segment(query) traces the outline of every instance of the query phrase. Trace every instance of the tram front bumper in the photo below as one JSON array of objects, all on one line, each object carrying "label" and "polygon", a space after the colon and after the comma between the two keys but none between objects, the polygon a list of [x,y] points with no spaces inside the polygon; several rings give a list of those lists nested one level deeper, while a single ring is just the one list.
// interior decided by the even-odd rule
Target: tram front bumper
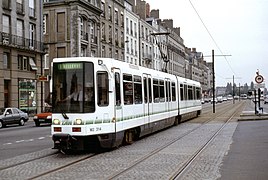
[{"label": "tram front bumper", "polygon": [[65,149],[67,150],[69,149],[73,149],[75,144],[76,144],[77,140],[77,139],[69,134],[55,134],[52,136],[53,142],[54,140],[54,145],[53,149],[57,149],[61,150]]}]

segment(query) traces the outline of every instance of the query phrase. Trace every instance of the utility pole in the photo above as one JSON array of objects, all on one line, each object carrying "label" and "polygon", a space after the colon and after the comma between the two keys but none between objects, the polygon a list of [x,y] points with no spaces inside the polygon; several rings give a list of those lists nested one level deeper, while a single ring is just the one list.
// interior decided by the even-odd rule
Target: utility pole
[{"label": "utility pole", "polygon": [[212,55],[210,56],[211,55],[207,56],[202,56],[205,57],[212,57],[212,79],[213,83],[212,87],[212,91],[213,101],[212,99],[213,103],[213,113],[215,113],[215,72],[214,61],[214,57],[217,56],[232,56],[230,55],[216,55],[214,54],[214,50],[212,50]]}]

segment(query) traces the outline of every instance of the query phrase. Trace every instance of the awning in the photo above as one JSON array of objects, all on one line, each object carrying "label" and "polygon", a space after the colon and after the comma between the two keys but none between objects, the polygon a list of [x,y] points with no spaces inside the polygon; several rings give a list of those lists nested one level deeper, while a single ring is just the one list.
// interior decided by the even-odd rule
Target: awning
[{"label": "awning", "polygon": [[29,60],[29,63],[31,67],[31,69],[37,71],[38,68],[37,67],[33,59],[31,57]]}]

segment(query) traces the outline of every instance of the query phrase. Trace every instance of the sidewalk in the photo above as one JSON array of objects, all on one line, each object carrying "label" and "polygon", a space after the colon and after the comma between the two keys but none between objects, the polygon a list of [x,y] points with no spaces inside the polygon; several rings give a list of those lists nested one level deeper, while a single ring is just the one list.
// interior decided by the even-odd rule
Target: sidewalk
[{"label": "sidewalk", "polygon": [[249,102],[248,100],[247,105],[244,110],[240,116],[241,117],[237,120],[240,121],[245,121],[262,120],[268,120],[268,113],[264,111],[259,110],[259,111],[256,115],[255,110],[255,104],[251,102]]},{"label": "sidewalk", "polygon": [[252,179],[264,180],[268,179],[268,121],[268,117],[267,113],[259,115],[255,115],[255,108],[253,103],[249,103],[241,115],[237,128],[233,136],[233,142],[227,155],[224,159],[223,164],[220,170],[221,174],[220,180],[254,180]]}]

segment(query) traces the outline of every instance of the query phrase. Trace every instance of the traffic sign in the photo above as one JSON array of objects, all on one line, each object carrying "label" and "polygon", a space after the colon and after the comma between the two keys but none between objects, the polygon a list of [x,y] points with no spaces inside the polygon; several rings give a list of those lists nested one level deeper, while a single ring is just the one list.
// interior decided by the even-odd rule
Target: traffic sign
[{"label": "traffic sign", "polygon": [[263,76],[258,74],[255,78],[256,83],[258,83],[258,84],[262,83],[264,79]]}]

